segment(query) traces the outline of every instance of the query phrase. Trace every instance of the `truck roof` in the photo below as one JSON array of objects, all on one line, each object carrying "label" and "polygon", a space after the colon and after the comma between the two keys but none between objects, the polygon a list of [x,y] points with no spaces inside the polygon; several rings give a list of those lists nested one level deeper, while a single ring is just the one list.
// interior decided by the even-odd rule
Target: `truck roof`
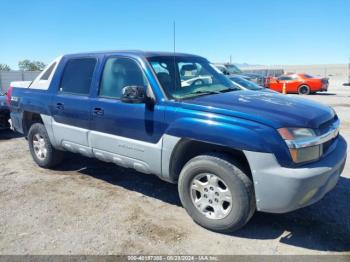
[{"label": "truck roof", "polygon": [[105,51],[87,52],[77,53],[67,54],[63,56],[70,56],[91,55],[99,55],[103,54],[108,55],[125,55],[138,56],[147,58],[151,57],[166,56],[187,57],[196,57],[203,58],[203,57],[196,55],[185,53],[171,52],[157,51],[153,51],[133,50],[113,50],[109,51]]}]

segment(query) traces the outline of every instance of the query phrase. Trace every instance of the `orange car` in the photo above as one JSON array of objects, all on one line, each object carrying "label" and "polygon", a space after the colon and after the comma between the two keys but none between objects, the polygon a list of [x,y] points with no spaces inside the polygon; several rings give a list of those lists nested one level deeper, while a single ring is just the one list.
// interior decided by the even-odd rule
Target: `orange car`
[{"label": "orange car", "polygon": [[313,93],[320,91],[327,91],[328,87],[328,78],[316,78],[307,74],[289,74],[287,75],[283,75],[277,78],[269,78],[267,81],[266,86],[271,89],[278,92],[283,92],[283,87],[285,83],[286,89],[286,93],[295,93],[307,95]]}]

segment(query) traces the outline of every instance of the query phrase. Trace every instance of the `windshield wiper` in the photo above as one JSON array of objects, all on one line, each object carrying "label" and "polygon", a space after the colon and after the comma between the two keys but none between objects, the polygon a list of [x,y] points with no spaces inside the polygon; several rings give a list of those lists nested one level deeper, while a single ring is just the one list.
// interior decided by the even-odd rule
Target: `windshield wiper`
[{"label": "windshield wiper", "polygon": [[192,92],[188,94],[187,94],[185,98],[181,98],[180,100],[182,100],[189,99],[193,97],[193,95],[204,95],[219,94],[228,92],[242,90],[238,88],[227,88],[229,89],[218,90],[220,91],[204,90],[199,90]]},{"label": "windshield wiper", "polygon": [[223,93],[234,91],[238,91],[242,89],[236,88],[229,88],[227,89],[226,89],[218,91],[218,92]]},{"label": "windshield wiper", "polygon": [[213,94],[217,94],[229,92],[234,91],[241,90],[237,88],[227,88],[229,89],[218,90],[220,91],[204,90],[200,90],[190,93],[193,94],[208,95]]},{"label": "windshield wiper", "polygon": [[197,90],[199,91],[191,92],[191,94],[218,94],[222,93],[220,91],[216,91],[202,90]]}]

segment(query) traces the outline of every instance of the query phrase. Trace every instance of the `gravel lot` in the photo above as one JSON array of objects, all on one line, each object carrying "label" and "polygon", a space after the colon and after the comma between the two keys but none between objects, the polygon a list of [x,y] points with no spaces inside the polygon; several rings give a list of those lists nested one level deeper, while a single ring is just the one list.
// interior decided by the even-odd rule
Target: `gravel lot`
[{"label": "gravel lot", "polygon": [[[0,254],[229,254],[320,254],[325,253],[350,254],[350,162],[348,162],[336,188],[317,204],[288,214],[276,215],[257,212],[247,226],[238,232],[228,235],[214,233],[200,227],[192,221],[180,204],[176,185],[166,183],[153,176],[147,175],[76,155],[68,154],[64,163],[57,170],[47,170],[37,167],[32,160],[25,139],[11,132],[0,132]],[[342,133],[350,143],[350,88],[333,89],[327,94],[312,95],[307,97],[333,106],[342,120]]]}]

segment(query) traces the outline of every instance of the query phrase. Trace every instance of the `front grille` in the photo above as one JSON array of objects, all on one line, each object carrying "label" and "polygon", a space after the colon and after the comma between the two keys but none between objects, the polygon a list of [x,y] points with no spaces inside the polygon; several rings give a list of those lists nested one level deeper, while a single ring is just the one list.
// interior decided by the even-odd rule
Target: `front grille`
[{"label": "front grille", "polygon": [[331,127],[332,129],[332,124],[338,120],[338,116],[336,114],[333,118],[321,124],[319,127],[320,134],[323,134],[330,130]]},{"label": "front grille", "polygon": [[[320,134],[323,134],[327,132],[331,129],[333,128],[333,123],[337,121],[338,121],[338,117],[336,114],[333,118],[321,124],[319,127]],[[324,142],[322,145],[322,155],[329,153],[333,144],[336,140],[338,138],[338,134],[337,136],[328,141]]]},{"label": "front grille", "polygon": [[324,154],[328,153],[328,152],[330,148],[337,138],[338,136],[322,144],[323,150],[322,149],[323,153]]}]

